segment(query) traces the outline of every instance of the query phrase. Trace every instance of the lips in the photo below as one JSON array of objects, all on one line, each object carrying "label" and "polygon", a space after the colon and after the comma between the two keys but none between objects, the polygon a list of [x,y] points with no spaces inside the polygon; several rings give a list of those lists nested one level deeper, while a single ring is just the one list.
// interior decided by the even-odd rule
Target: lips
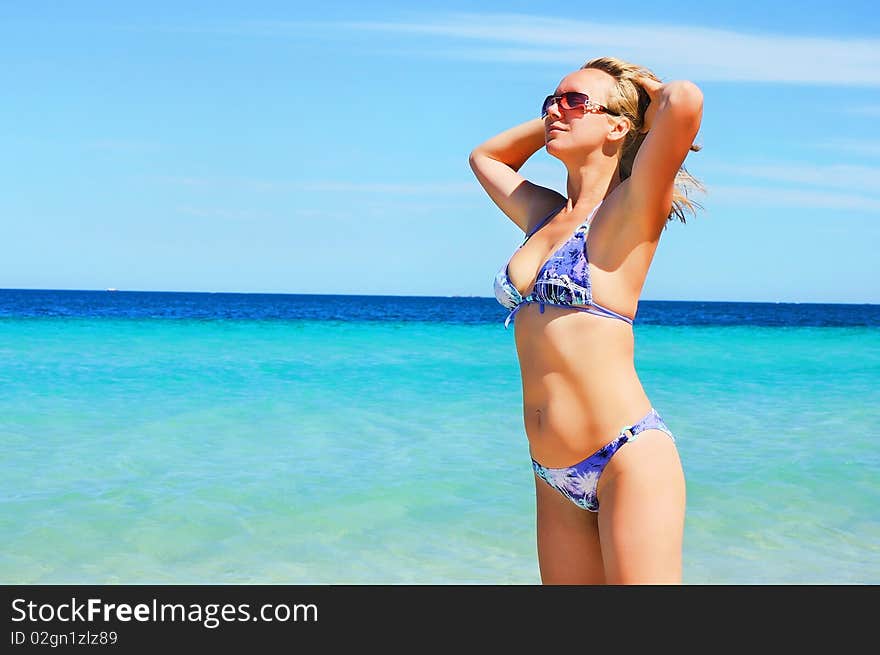
[{"label": "lips", "polygon": [[548,133],[555,131],[565,131],[564,129],[558,126],[550,126],[548,129]]}]

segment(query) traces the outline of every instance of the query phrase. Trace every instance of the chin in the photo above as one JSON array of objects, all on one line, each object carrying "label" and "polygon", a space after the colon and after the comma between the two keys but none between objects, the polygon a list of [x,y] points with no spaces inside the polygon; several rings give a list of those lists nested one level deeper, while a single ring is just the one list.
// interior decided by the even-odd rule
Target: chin
[{"label": "chin", "polygon": [[552,154],[555,152],[559,152],[560,148],[558,144],[556,139],[551,139],[545,142],[545,148],[548,153]]}]

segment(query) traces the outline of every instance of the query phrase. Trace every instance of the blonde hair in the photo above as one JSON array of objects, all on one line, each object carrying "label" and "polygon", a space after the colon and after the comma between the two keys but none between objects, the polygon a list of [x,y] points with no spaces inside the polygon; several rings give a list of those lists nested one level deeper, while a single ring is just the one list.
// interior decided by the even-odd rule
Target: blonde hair
[{"label": "blonde hair", "polygon": [[[616,83],[607,103],[608,108],[631,121],[631,128],[624,139],[619,167],[621,182],[630,176],[636,155],[647,134],[640,133],[650,98],[647,93],[637,80],[641,75],[662,82],[650,69],[613,57],[599,57],[587,61],[580,69],[590,68],[602,70],[615,78]],[[696,215],[694,206],[703,207],[687,197],[688,190],[699,189],[706,192],[704,185],[687,171],[683,164],[675,177],[672,209],[667,219],[667,223],[676,216],[685,224],[684,208]],[[702,149],[702,145],[692,144],[690,150],[696,152]]]}]

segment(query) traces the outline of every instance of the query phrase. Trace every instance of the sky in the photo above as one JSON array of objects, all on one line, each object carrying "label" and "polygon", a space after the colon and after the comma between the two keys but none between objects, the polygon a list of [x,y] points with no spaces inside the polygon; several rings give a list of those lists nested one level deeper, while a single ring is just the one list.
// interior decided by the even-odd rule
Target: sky
[{"label": "sky", "polygon": [[[614,56],[648,67],[664,82],[689,79],[704,92],[703,120],[696,141],[703,149],[689,154],[684,165],[707,189],[688,196],[702,207],[664,230],[640,299],[675,300],[880,303],[880,10],[874,2],[799,2],[723,3],[705,2],[549,3],[532,1],[430,2],[153,1],[149,3],[0,1],[0,175],[0,288],[134,290],[493,297],[493,277],[524,237],[481,188],[467,162],[470,150],[501,131],[538,116],[542,99],[568,74],[593,57]],[[542,148],[519,171],[528,179],[566,194],[566,168]]]}]

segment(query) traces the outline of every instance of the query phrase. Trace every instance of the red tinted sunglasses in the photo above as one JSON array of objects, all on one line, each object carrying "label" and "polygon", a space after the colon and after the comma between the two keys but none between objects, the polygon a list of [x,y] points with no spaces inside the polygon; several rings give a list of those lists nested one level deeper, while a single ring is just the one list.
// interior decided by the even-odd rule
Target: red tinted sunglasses
[{"label": "red tinted sunglasses", "polygon": [[597,108],[602,112],[617,116],[621,114],[612,111],[602,105],[590,101],[589,95],[577,92],[566,92],[559,95],[548,95],[543,102],[541,113],[542,119],[547,115],[549,108],[554,102],[558,102],[561,109],[570,110],[577,108],[584,108],[585,110],[590,106]]}]

